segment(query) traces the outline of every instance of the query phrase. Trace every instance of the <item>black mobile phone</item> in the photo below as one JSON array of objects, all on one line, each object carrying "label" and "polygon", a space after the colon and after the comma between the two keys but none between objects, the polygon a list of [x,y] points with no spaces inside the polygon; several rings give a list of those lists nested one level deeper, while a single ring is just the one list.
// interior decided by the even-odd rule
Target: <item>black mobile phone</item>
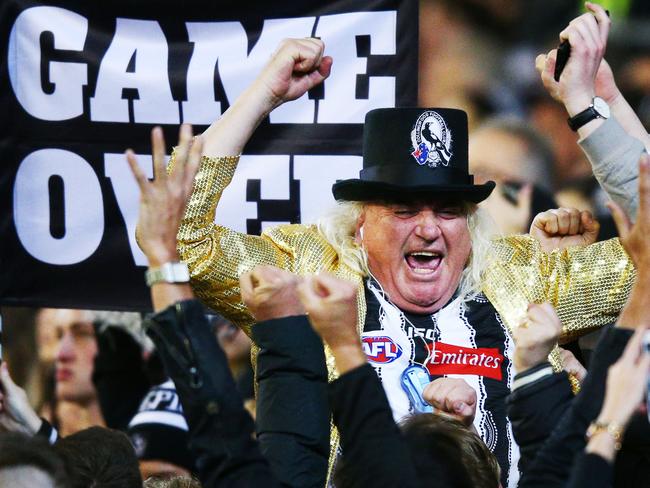
[{"label": "black mobile phone", "polygon": [[554,75],[555,82],[559,82],[560,77],[563,70],[570,56],[571,47],[568,40],[563,40],[560,44],[557,49],[557,54]]},{"label": "black mobile phone", "polygon": [[[566,65],[570,56],[571,51],[571,47],[568,40],[563,40],[560,44],[557,49],[557,54],[554,75],[555,82],[559,82],[560,76]],[[609,10],[605,10],[608,17],[610,17]]]}]

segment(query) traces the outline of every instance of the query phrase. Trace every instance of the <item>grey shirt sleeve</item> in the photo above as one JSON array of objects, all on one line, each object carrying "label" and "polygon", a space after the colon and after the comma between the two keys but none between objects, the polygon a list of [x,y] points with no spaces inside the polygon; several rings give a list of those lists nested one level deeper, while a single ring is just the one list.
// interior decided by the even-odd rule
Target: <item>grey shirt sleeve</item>
[{"label": "grey shirt sleeve", "polygon": [[638,161],[645,148],[641,142],[627,133],[614,117],[610,117],[602,125],[586,138],[578,142],[591,163],[594,175],[601,186],[612,200],[621,206],[631,218],[635,218],[638,205]]}]

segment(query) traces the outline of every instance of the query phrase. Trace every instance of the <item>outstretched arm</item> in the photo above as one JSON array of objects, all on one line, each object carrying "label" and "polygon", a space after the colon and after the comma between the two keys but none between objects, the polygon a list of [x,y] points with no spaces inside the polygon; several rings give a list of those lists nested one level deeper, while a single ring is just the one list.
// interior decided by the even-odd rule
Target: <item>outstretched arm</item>
[{"label": "outstretched arm", "polygon": [[[285,102],[298,98],[329,75],[333,59],[323,55],[324,44],[318,39],[285,40],[258,77],[230,108],[200,136],[203,146],[203,154],[192,192],[189,196],[188,205],[177,236],[179,257],[189,266],[194,291],[199,298],[243,328],[248,333],[253,322],[250,314],[242,303],[239,288],[239,275],[259,265],[272,265],[289,270],[293,256],[267,238],[243,234],[215,224],[215,215],[222,193],[232,180],[243,148],[257,126],[273,109]],[[177,153],[172,156],[168,170],[173,171]]]},{"label": "outstretched arm", "polygon": [[537,57],[536,65],[545,87],[551,96],[564,105],[569,116],[573,116],[590,106],[593,96],[602,97],[610,105],[611,117],[607,120],[597,118],[581,127],[578,132],[580,138],[579,143],[592,164],[594,174],[601,185],[611,198],[624,207],[630,215],[635,216],[637,203],[635,193],[637,176],[636,163],[644,148],[650,148],[650,136],[617,87],[611,69],[603,57],[610,24],[610,20],[601,6],[587,2],[586,6],[591,11],[573,20],[560,35],[560,39],[569,41],[572,48],[569,60],[558,82],[553,77],[557,53],[556,49]]},{"label": "outstretched arm", "polygon": [[262,72],[221,117],[211,125],[201,136],[204,143],[204,154],[211,157],[239,155],[261,121],[274,109],[286,102],[299,98],[310,89],[325,80],[329,75],[332,64],[332,57],[323,56],[324,45],[321,40],[312,38],[286,40],[280,45]]}]

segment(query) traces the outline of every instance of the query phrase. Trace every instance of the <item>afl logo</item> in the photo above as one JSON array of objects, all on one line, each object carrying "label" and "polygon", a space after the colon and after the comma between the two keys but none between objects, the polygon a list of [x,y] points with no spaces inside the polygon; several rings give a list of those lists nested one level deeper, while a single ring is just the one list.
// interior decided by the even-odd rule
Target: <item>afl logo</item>
[{"label": "afl logo", "polygon": [[432,168],[440,166],[448,166],[452,155],[451,146],[452,138],[451,133],[441,115],[434,111],[425,111],[418,118],[411,133],[411,139],[413,150],[411,154],[420,165],[426,165]]},{"label": "afl logo", "polygon": [[402,354],[402,350],[400,346],[393,341],[390,337],[384,336],[368,336],[362,338],[362,347],[370,362],[385,364],[390,363],[399,358]]}]

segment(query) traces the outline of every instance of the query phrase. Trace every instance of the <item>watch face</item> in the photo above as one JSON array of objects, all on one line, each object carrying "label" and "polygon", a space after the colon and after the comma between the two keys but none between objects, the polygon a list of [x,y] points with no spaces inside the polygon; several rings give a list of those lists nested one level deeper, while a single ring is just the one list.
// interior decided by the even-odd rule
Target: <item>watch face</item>
[{"label": "watch face", "polygon": [[610,109],[608,105],[602,98],[598,97],[594,97],[593,102],[593,106],[596,111],[600,117],[607,119],[610,115]]}]

